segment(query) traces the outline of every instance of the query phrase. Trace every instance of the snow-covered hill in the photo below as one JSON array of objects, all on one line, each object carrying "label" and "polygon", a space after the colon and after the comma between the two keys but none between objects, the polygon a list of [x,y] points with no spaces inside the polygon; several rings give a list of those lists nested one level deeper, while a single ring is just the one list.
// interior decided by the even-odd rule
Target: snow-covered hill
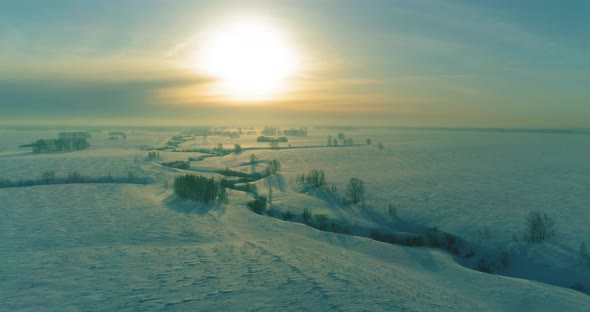
[{"label": "snow-covered hill", "polygon": [[[153,182],[148,185],[118,184],[65,184],[0,189],[0,310],[100,310],[275,311],[280,310],[355,311],[585,311],[590,305],[590,296],[568,288],[574,281],[590,287],[587,267],[576,262],[577,245],[585,239],[589,244],[588,211],[581,209],[590,199],[582,190],[588,179],[587,147],[579,142],[585,136],[558,136],[543,134],[462,133],[372,129],[348,132],[358,143],[373,137],[373,145],[333,148],[296,148],[323,145],[333,130],[313,130],[310,137],[293,140],[291,150],[247,150],[242,154],[208,158],[191,164],[190,171],[164,167],[159,162],[186,159],[199,153],[160,152],[161,160],[149,161],[141,147],[163,143],[174,133],[145,132],[128,135],[127,140],[109,141],[105,134],[93,134],[91,150],[72,153],[35,155],[18,146],[42,135],[50,137],[55,133],[0,132],[0,178],[37,179],[42,171],[53,169],[59,177],[76,170],[85,176],[126,175],[129,170]],[[262,195],[273,189],[273,209],[299,214],[306,208],[345,224],[363,227],[391,226],[392,230],[437,226],[472,243],[474,247],[487,252],[510,250],[511,265],[497,273],[521,278],[482,273],[463,266],[451,255],[438,249],[402,247],[355,236],[324,232],[302,224],[254,214],[245,205],[252,195],[232,190],[228,204],[199,205],[177,198],[164,188],[164,181],[171,183],[174,176],[190,172],[210,176],[223,167],[248,172],[253,169],[247,164],[253,152],[261,162],[255,170],[264,170],[265,160],[278,159],[282,166],[281,173],[255,183]],[[350,210],[329,197],[297,191],[292,177],[312,169],[323,169],[342,194],[349,177],[361,177],[367,185],[367,208]],[[511,233],[522,230],[527,211],[540,208],[555,218],[558,225],[556,238],[542,244],[516,245],[511,240]],[[187,148],[244,142],[243,147],[266,147],[250,137],[234,139],[213,137],[185,142]],[[393,223],[387,221],[387,204],[395,204],[399,218]],[[486,238],[478,237],[477,232],[486,227],[489,233]],[[386,148],[380,152],[374,145],[381,140]]]},{"label": "snow-covered hill", "polygon": [[0,190],[2,209],[0,244],[2,252],[0,296],[3,310],[187,310],[212,311],[229,310],[252,311],[301,310],[366,311],[458,311],[488,310],[581,311],[590,304],[590,297],[575,291],[533,282],[481,273],[458,266],[448,254],[424,248],[405,248],[339,234],[321,232],[309,227],[253,214],[238,202],[245,199],[234,193],[230,205],[213,207],[205,213],[189,215],[177,212],[164,205],[167,195],[150,186],[80,184],[45,186]]}]

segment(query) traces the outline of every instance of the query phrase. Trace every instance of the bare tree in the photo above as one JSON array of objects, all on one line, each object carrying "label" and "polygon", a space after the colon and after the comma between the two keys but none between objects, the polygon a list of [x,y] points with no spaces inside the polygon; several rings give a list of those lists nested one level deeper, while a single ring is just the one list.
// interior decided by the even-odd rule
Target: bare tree
[{"label": "bare tree", "polygon": [[537,210],[538,211],[530,211],[527,217],[526,221],[526,225],[525,238],[530,242],[536,243],[544,241],[550,238],[555,235],[555,220],[551,218],[545,213]]},{"label": "bare tree", "polygon": [[351,178],[347,186],[345,196],[345,202],[350,205],[356,205],[363,204],[365,200],[365,192],[364,181],[358,178]]}]

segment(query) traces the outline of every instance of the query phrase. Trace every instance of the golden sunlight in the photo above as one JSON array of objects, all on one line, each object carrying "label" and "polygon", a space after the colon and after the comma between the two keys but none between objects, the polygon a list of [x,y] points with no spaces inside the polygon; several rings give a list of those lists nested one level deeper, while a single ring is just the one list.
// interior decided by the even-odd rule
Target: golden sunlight
[{"label": "golden sunlight", "polygon": [[204,43],[197,52],[197,56],[193,61],[197,70],[218,79],[214,92],[230,100],[243,101],[262,101],[274,99],[287,89],[287,80],[299,70],[299,56],[284,34],[271,24],[259,19],[243,19],[229,24],[209,33],[205,38]]}]

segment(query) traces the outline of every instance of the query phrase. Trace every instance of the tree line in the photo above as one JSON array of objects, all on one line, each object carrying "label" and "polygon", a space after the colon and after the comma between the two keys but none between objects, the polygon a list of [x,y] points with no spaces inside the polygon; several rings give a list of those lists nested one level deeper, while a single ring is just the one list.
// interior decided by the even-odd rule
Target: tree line
[{"label": "tree line", "polygon": [[80,138],[75,139],[40,139],[36,141],[32,144],[32,151],[35,153],[41,153],[62,152],[77,151],[86,149],[90,147],[90,145],[86,139]]}]

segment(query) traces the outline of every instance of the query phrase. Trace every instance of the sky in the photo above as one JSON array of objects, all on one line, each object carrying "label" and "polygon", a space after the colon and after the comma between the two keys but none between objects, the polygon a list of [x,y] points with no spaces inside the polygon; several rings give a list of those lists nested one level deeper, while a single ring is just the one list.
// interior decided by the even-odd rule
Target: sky
[{"label": "sky", "polygon": [[[477,0],[372,0],[222,1],[139,0],[117,1],[55,0],[51,1],[1,0],[0,5],[0,124],[46,123],[51,124],[125,123],[132,124],[266,124],[297,123],[301,125],[331,124],[401,126],[590,128],[590,25],[588,1],[510,0],[491,1]],[[221,78],[202,71],[194,63],[194,54],[209,43],[206,36],[243,17],[259,19],[278,31],[298,56],[298,68],[286,77],[287,85],[281,92],[263,100],[246,101],[222,96],[211,91]]]}]

